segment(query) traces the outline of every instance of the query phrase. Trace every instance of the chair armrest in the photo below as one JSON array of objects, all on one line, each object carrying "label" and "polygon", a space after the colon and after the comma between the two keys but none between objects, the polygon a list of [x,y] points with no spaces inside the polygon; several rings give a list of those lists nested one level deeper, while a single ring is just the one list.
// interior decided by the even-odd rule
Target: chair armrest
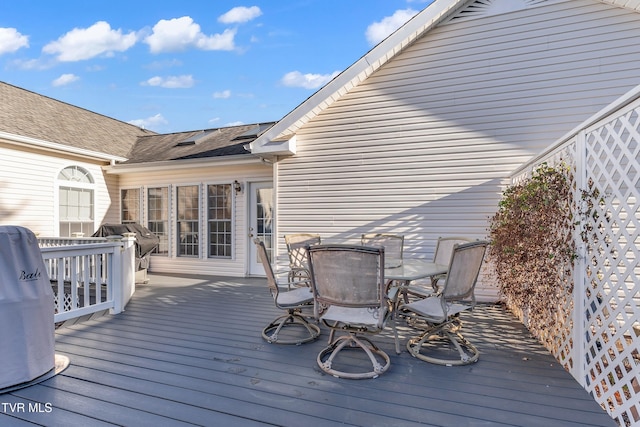
[{"label": "chair armrest", "polygon": [[[281,270],[283,271],[273,272],[276,279],[276,285],[280,288],[285,288],[289,290],[296,287],[308,287],[310,282],[306,279],[302,280],[290,280],[290,276],[291,270]],[[278,276],[287,276],[282,279],[279,279]]]}]

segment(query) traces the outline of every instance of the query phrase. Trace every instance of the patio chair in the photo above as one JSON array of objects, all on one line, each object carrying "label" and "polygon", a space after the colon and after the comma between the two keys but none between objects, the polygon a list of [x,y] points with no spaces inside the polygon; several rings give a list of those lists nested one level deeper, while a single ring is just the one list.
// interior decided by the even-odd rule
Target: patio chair
[{"label": "patio chair", "polygon": [[[440,237],[437,239],[433,261],[435,264],[448,265],[450,261],[455,245],[463,244],[474,241],[471,238],[455,236],[450,236],[446,237]],[[408,304],[410,297],[424,298],[438,292],[438,282],[442,279],[446,277],[446,273],[429,277],[429,284],[425,286],[413,284],[401,290],[402,296],[401,300]]]},{"label": "patio chair", "polygon": [[[396,268],[401,266],[403,262],[404,236],[395,234],[383,233],[370,233],[361,235],[361,243],[363,246],[376,247],[383,247],[385,255],[385,268]],[[387,280],[388,297],[396,304],[400,301],[399,292],[405,287],[392,280]],[[400,353],[398,344],[396,352]],[[395,305],[392,311],[395,312]]]},{"label": "patio chair", "polygon": [[[287,344],[294,344],[298,345],[315,340],[320,334],[320,328],[316,325],[309,322],[306,316],[302,314],[302,310],[306,308],[311,309],[313,305],[313,294],[310,287],[300,286],[289,281],[285,284],[278,282],[270,263],[265,245],[260,239],[254,239],[257,249],[257,253],[266,273],[268,286],[277,308],[288,311],[287,313],[276,318],[263,329],[262,336],[268,343]],[[286,292],[280,289],[286,287]]]},{"label": "patio chair", "polygon": [[[307,245],[316,245],[321,243],[321,238],[319,234],[307,234],[301,233],[299,234],[290,234],[284,236],[288,254],[290,271],[289,280],[304,281],[308,281],[310,277],[308,266],[306,248]],[[308,282],[306,284],[308,287]]]},{"label": "patio chair", "polygon": [[[473,309],[476,303],[474,292],[476,282],[488,244],[485,240],[454,245],[446,278],[439,293],[410,303],[399,306],[399,313],[406,318],[410,325],[423,330],[419,336],[410,339],[407,343],[407,349],[412,356],[428,362],[450,366],[469,364],[477,361],[479,357],[479,352],[476,347],[463,337],[460,332],[462,325],[460,314]],[[452,357],[449,343],[453,345],[457,351],[457,358]]]},{"label": "patio chair", "polygon": [[361,244],[364,246],[369,246],[374,247],[379,246],[385,248],[385,267],[387,268],[400,266],[402,264],[403,256],[404,236],[400,235],[383,233],[377,233],[375,234],[362,234],[361,239]]},{"label": "patio chair", "polygon": [[[363,334],[378,334],[383,330],[387,321],[393,321],[384,278],[384,248],[352,245],[319,245],[307,247],[312,286],[315,300],[315,317],[331,329],[329,345],[318,354],[317,363],[323,371],[336,377],[354,379],[375,378],[388,369],[390,365],[390,357]],[[369,360],[371,369],[363,372],[352,367],[363,361],[359,358],[350,359],[344,354],[338,357],[343,350],[362,350]],[[335,331],[341,331],[348,333],[334,339]],[[397,334],[394,326],[397,349]]]}]

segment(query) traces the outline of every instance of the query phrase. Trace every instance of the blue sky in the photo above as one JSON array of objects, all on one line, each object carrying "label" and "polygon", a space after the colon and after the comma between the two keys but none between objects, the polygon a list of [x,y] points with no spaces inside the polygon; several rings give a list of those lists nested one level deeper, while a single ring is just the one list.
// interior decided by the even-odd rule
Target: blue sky
[{"label": "blue sky", "polygon": [[96,0],[24,0],[0,2],[0,80],[83,108],[162,133],[175,132],[278,120],[302,102],[338,73],[347,68],[406,20],[429,5],[432,0],[269,0],[246,2],[219,0],[198,1]]}]

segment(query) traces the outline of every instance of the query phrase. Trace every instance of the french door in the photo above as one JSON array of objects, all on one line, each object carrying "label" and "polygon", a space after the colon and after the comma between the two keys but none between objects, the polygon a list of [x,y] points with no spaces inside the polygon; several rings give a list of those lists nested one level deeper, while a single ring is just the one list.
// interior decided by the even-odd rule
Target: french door
[{"label": "french door", "polygon": [[253,240],[257,238],[264,242],[271,260],[273,260],[274,252],[273,248],[274,240],[273,236],[274,224],[274,199],[273,186],[271,182],[248,183],[249,199],[249,227],[248,234],[249,240],[248,244],[249,252],[248,269],[250,275],[265,275],[264,269],[257,256],[255,244]]}]

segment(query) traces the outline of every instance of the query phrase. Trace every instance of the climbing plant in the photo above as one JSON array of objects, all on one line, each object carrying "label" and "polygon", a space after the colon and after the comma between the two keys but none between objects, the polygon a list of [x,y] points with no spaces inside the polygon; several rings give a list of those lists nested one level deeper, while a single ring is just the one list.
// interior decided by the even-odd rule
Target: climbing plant
[{"label": "climbing plant", "polygon": [[492,242],[489,252],[489,258],[494,264],[500,291],[509,306],[518,308],[529,330],[541,339],[548,331],[564,296],[571,293],[573,288],[572,269],[576,254],[574,231],[578,223],[574,217],[571,169],[563,165],[555,168],[544,163],[533,172],[530,178],[511,186],[504,191],[496,213],[489,221],[489,234]]}]

